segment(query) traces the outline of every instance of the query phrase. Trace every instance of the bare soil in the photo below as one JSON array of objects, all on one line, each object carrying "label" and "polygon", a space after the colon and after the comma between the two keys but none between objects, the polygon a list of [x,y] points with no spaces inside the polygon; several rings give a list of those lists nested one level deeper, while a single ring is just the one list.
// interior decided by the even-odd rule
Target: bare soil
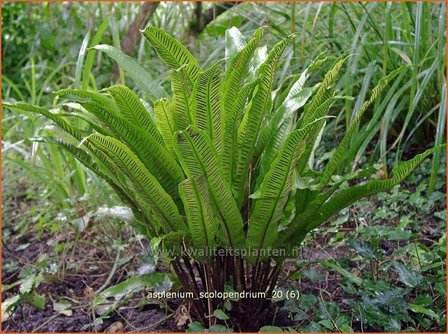
[{"label": "bare soil", "polygon": [[[2,332],[173,332],[184,332],[187,326],[177,326],[176,316],[180,306],[186,304],[181,300],[169,300],[166,305],[149,303],[141,307],[139,302],[145,301],[145,295],[141,294],[133,301],[121,307],[107,318],[94,325],[93,324],[97,316],[90,306],[96,290],[103,285],[113,265],[113,257],[95,244],[91,242],[85,242],[79,247],[75,247],[73,253],[64,258],[66,270],[58,276],[47,275],[35,292],[46,296],[46,304],[44,309],[40,310],[26,303],[20,303],[8,320],[2,323]],[[310,262],[309,269],[313,269],[323,275],[322,279],[315,282],[303,277],[298,280],[288,280],[289,276],[296,270],[295,259],[286,262],[279,280],[279,286],[296,288],[303,294],[321,295],[325,300],[331,300],[339,304],[343,310],[348,306],[342,302],[345,293],[340,286],[341,276],[331,273],[315,263],[316,260],[346,258],[353,256],[352,251],[346,247],[322,247],[328,242],[329,234],[316,233],[303,249],[298,259]],[[73,233],[67,232],[57,234],[43,233],[40,238],[34,231],[30,231],[21,236],[11,235],[2,246],[2,284],[7,285],[16,282],[23,268],[31,264],[36,264],[43,254],[54,252],[49,235],[61,241],[71,242],[75,238]],[[433,232],[437,229],[437,222],[433,219],[429,219],[421,231],[423,242],[430,246],[441,236]],[[273,312],[266,317],[266,322],[279,326],[299,326],[301,324],[293,323],[286,312]],[[67,316],[53,310],[53,302],[68,298],[73,305],[73,315]],[[115,273],[109,287],[126,279],[138,258],[128,265],[121,266]],[[387,254],[391,254],[397,245],[393,242],[385,240],[380,245]],[[18,286],[2,293],[2,301],[18,293]],[[350,219],[340,227],[340,231],[354,229],[355,225]],[[18,213],[25,208],[19,201],[8,208]],[[16,270],[4,269],[14,263],[18,266]],[[95,236],[86,234],[80,237],[85,240],[91,239]],[[76,270],[70,269],[73,262],[77,263]],[[385,224],[398,224],[394,221],[385,221]],[[99,264],[92,269],[89,263]],[[362,328],[354,328],[355,331]],[[326,293],[322,294],[323,289]]]}]

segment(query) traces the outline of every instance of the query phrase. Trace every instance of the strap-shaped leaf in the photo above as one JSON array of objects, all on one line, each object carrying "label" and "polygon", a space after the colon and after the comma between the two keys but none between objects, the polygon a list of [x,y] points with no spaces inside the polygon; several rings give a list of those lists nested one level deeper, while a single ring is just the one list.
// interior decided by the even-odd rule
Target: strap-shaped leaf
[{"label": "strap-shaped leaf", "polygon": [[222,70],[219,62],[199,75],[195,89],[193,104],[193,110],[195,114],[195,123],[199,129],[204,130],[208,135],[219,154],[221,150],[222,134],[222,129],[224,122],[224,114],[221,109],[221,76]]},{"label": "strap-shaped leaf", "polygon": [[225,58],[230,62],[231,58],[238,52],[242,50],[246,44],[245,38],[244,37],[239,29],[235,27],[231,27],[225,31]]},{"label": "strap-shaped leaf", "polygon": [[178,194],[177,189],[179,184],[184,178],[183,172],[174,157],[170,155],[166,148],[158,143],[150,134],[131,124],[119,116],[104,107],[100,100],[95,99],[99,94],[91,92],[87,95],[84,91],[68,89],[57,92],[60,97],[67,98],[74,100],[83,105],[85,109],[94,115],[109,127],[120,137],[126,142],[153,175],[155,175],[169,194],[176,198]]},{"label": "strap-shaped leaf", "polygon": [[144,37],[148,40],[164,63],[169,67],[174,70],[186,65],[186,69],[187,77],[192,85],[195,82],[199,74],[200,70],[198,62],[186,48],[178,41],[173,37],[161,29],[153,26],[148,26],[142,33]]},{"label": "strap-shaped leaf", "polygon": [[[259,178],[265,175],[262,184],[255,193],[249,196],[257,201],[262,198],[266,203],[258,202],[260,215],[256,218],[264,222],[265,225],[261,224],[261,228],[264,234],[262,238],[258,236],[251,238],[256,241],[258,237],[262,242],[265,237],[268,243],[266,247],[272,247],[277,240],[277,224],[283,216],[283,209],[287,203],[290,192],[296,189],[296,185],[292,183],[294,176],[296,165],[300,160],[307,146],[307,142],[313,123],[302,129],[293,131],[288,137],[277,156],[271,165],[267,174],[260,174]],[[255,204],[251,217],[255,216],[257,204]],[[270,207],[274,206],[273,211],[269,211]],[[248,243],[250,243],[250,238],[248,233]],[[270,214],[270,219],[265,218]],[[260,226],[256,226],[257,230]]]},{"label": "strap-shaped leaf", "polygon": [[155,272],[156,273],[146,274],[135,276],[110,287],[109,287],[97,295],[92,302],[93,307],[98,308],[99,305],[104,306],[104,310],[101,314],[103,316],[107,316],[118,306],[117,302],[113,304],[107,299],[114,299],[117,301],[121,298],[125,296],[146,290],[153,289],[158,286],[164,287],[165,286],[164,282],[170,277],[167,273]]},{"label": "strap-shaped leaf", "polygon": [[252,58],[250,63],[249,68],[247,75],[250,81],[251,80],[255,80],[259,75],[260,70],[261,66],[266,60],[268,56],[268,49],[266,45],[262,45],[264,46],[257,47],[254,52],[254,54]]},{"label": "strap-shaped leaf", "polygon": [[217,209],[218,218],[222,221],[222,228],[227,238],[227,245],[235,249],[240,249],[244,247],[244,240],[243,221],[239,211],[229,189],[229,185],[225,182],[219,167],[217,155],[209,138],[201,129],[197,131],[190,128],[185,131],[176,132],[176,152],[186,174],[190,178],[204,176],[207,182],[211,196]]},{"label": "strap-shaped leaf", "polygon": [[413,159],[403,162],[391,171],[391,177],[385,180],[372,180],[363,185],[358,185],[347,189],[337,194],[326,203],[322,207],[319,211],[318,219],[306,227],[312,229],[318,226],[320,223],[325,221],[343,208],[347,207],[361,198],[387,190],[402,182],[420,163],[433,153],[445,147],[447,145],[440,145],[427,150],[420,154],[416,155]]},{"label": "strap-shaped leaf", "polygon": [[343,176],[334,176],[332,185],[327,191],[322,193],[318,189],[318,185],[313,183],[308,185],[300,185],[304,179],[299,177],[293,189],[297,189],[296,202],[295,204],[296,208],[296,216],[295,221],[302,226],[305,226],[307,221],[316,216],[316,212],[345,182],[350,181],[361,180],[369,176],[375,172],[381,169],[381,165],[373,165],[375,166],[368,167]]},{"label": "strap-shaped leaf", "polygon": [[165,97],[167,94],[161,85],[160,81],[155,80],[150,73],[140,66],[137,61],[120,50],[112,46],[108,45],[104,45],[100,44],[93,47],[93,49],[106,53],[109,57],[116,61],[119,66],[132,78],[136,85],[151,101]]},{"label": "strap-shaped leaf", "polygon": [[112,97],[116,105],[120,111],[123,118],[130,123],[136,125],[151,135],[159,144],[163,144],[163,141],[158,131],[150,114],[146,109],[136,94],[126,86],[117,85],[105,89]]},{"label": "strap-shaped leaf", "polygon": [[[322,206],[334,193],[338,189],[342,183],[342,180],[334,185],[324,193],[320,193],[316,190],[306,189],[299,189],[296,193],[296,214],[293,220],[286,230],[280,231],[277,243],[277,247],[284,247],[285,245],[292,246],[299,245],[303,240],[309,231],[305,228],[316,218],[317,213]],[[289,242],[292,245],[288,245]]]},{"label": "strap-shaped leaf", "polygon": [[193,86],[189,82],[187,76],[186,67],[184,66],[172,72],[172,77],[171,83],[173,94],[174,118],[175,130],[178,131],[184,130],[190,126],[193,122],[192,115],[193,115],[192,108],[192,94]]},{"label": "strap-shaped leaf", "polygon": [[33,138],[33,141],[39,141],[60,146],[74,157],[81,163],[109,184],[116,193],[120,199],[126,205],[132,210],[134,220],[133,225],[141,234],[150,237],[154,236],[155,232],[152,226],[142,214],[135,200],[124,185],[120,182],[118,178],[121,173],[117,168],[108,164],[103,168],[97,163],[105,160],[97,156],[98,161],[95,161],[90,154],[82,149],[56,138]]},{"label": "strap-shaped leaf", "polygon": [[279,128],[275,130],[273,136],[267,145],[263,154],[261,157],[258,168],[258,176],[256,180],[255,189],[258,189],[265,175],[269,169],[272,163],[277,156],[280,150],[285,143],[286,139],[293,129],[293,118],[289,119],[285,119],[279,126]]},{"label": "strap-shaped leaf", "polygon": [[171,154],[175,154],[174,151],[174,136],[175,130],[173,106],[169,100],[165,99],[161,99],[154,102],[154,112],[156,116],[156,125],[159,130],[164,142],[167,149]]},{"label": "strap-shaped leaf", "polygon": [[[326,117],[331,107],[336,100],[348,98],[344,96],[331,96],[317,107],[311,115],[308,115],[307,126],[311,125],[310,131],[310,135],[307,140],[307,148],[299,164],[297,169],[299,174],[301,175],[307,165],[313,165],[312,156],[320,142],[321,137],[323,133],[326,122]],[[326,95],[330,95],[329,91]],[[311,170],[311,166],[309,167]]]},{"label": "strap-shaped leaf", "polygon": [[325,186],[339,166],[344,157],[352,137],[364,113],[367,109],[375,100],[387,86],[392,79],[401,72],[407,69],[406,67],[402,67],[393,71],[388,75],[384,78],[380,79],[378,85],[373,89],[369,100],[365,101],[358,113],[352,122],[347,130],[342,140],[338,146],[332,157],[326,166],[320,184],[321,189]]},{"label": "strap-shaped leaf", "polygon": [[42,108],[29,104],[20,102],[13,104],[3,103],[3,107],[6,107],[14,110],[31,112],[35,113],[40,114],[53,121],[60,127],[75,138],[81,140],[83,136],[82,132],[78,129],[71,125],[67,122],[60,116],[51,112],[44,108]]},{"label": "strap-shaped leaf", "polygon": [[[103,179],[107,181],[112,180],[114,176],[111,175],[108,170],[103,171],[97,163],[90,154],[82,149],[57,138],[41,137],[30,138],[34,142],[41,142],[49,144],[53,144],[57,145],[65,150],[75,157],[79,161],[88,168]],[[111,182],[116,184],[116,181]]]},{"label": "strap-shaped leaf", "polygon": [[231,58],[230,63],[225,75],[225,78],[223,102],[224,110],[228,116],[232,111],[244,78],[248,70],[248,68],[254,52],[258,45],[264,33],[264,29],[261,27],[256,30],[253,37],[241,51],[240,51]]},{"label": "strap-shaped leaf", "polygon": [[260,69],[260,81],[255,90],[254,96],[251,102],[251,106],[244,118],[240,126],[238,133],[238,143],[239,149],[234,182],[233,191],[237,198],[238,205],[242,205],[247,180],[249,172],[249,165],[252,159],[261,123],[266,111],[271,104],[271,91],[276,70],[280,62],[280,59],[286,47],[291,39],[291,35],[278,43],[274,47],[269,53],[267,60],[263,63]]},{"label": "strap-shaped leaf", "polygon": [[281,106],[286,100],[292,98],[298,94],[302,91],[306,82],[310,75],[319,69],[328,61],[328,57],[326,57],[326,53],[322,52],[313,60],[311,64],[306,67],[300,75],[292,75],[288,77],[280,84],[276,90],[277,94],[276,93],[275,103],[277,107]]},{"label": "strap-shaped leaf", "polygon": [[[138,190],[134,189],[133,184],[129,180],[127,176],[113,161],[109,156],[102,151],[94,148],[88,141],[83,144],[90,146],[92,152],[99,162],[103,163],[117,181],[116,186],[111,187],[118,193],[120,198],[131,208],[135,207],[139,210],[133,214],[136,215],[141,218],[142,223],[137,224],[138,230],[142,234],[152,238],[160,234],[160,225],[154,215],[152,210],[147,200],[143,198],[138,194]],[[117,192],[117,187],[126,193],[126,198],[121,197],[119,192]],[[128,204],[130,200],[132,203]]]},{"label": "strap-shaped leaf", "polygon": [[180,196],[184,205],[187,218],[188,225],[194,245],[198,248],[202,248],[211,249],[215,246],[215,242],[214,238],[216,233],[217,226],[217,222],[214,216],[207,183],[204,177],[193,177],[185,180],[179,185]]},{"label": "strap-shaped leaf", "polygon": [[[291,225],[286,231],[282,232],[279,241],[279,245],[291,242],[297,245],[301,242],[308,232],[322,224],[334,214],[364,197],[388,190],[401,182],[425,159],[430,155],[447,146],[443,144],[430,149],[416,156],[412,159],[404,162],[392,170],[391,178],[384,180],[371,180],[361,185],[357,185],[341,191],[332,197],[331,197],[344,180],[338,182],[325,192],[320,194],[313,200],[308,203],[303,213],[299,214]],[[355,174],[356,179],[357,178],[367,175],[372,171],[371,167],[359,172],[359,175]]]},{"label": "strap-shaped leaf", "polygon": [[263,170],[267,169],[286,138],[285,132],[289,127],[298,109],[302,107],[307,103],[315,88],[309,88],[304,86],[311,73],[319,68],[327,59],[321,54],[318,58],[309,65],[290,85],[282,94],[279,98],[282,102],[270,119],[267,120],[266,125],[262,127],[257,143],[255,152],[255,156],[260,156],[264,149],[266,151],[260,164],[260,174],[264,174]]},{"label": "strap-shaped leaf", "polygon": [[[113,133],[98,123],[98,120],[94,116],[87,113],[86,113],[84,108],[80,105],[79,104],[77,110],[83,110],[84,112],[77,111],[73,110],[69,112],[63,112],[53,113],[59,117],[68,118],[75,118],[80,119],[84,121],[88,124],[96,131],[104,135],[113,136]],[[68,103],[63,105],[74,108],[76,104],[74,103]]]},{"label": "strap-shaped leaf", "polygon": [[295,95],[285,100],[285,101],[276,111],[265,127],[262,128],[257,144],[255,155],[258,156],[264,151],[264,155],[260,164],[261,168],[265,168],[269,166],[276,154],[286,138],[285,133],[293,120],[296,111],[306,103],[312,94],[312,88],[304,88]]},{"label": "strap-shaped leaf", "polygon": [[285,100],[279,108],[274,113],[265,126],[261,129],[256,148],[255,155],[259,156],[265,148],[268,142],[275,136],[276,132],[281,126],[284,121],[288,122],[294,115],[297,110],[305,105],[305,104],[312,95],[313,89],[303,87],[304,82],[303,78],[300,77],[293,86]]},{"label": "strap-shaped leaf", "polygon": [[98,134],[93,134],[85,140],[108,156],[121,171],[126,174],[133,185],[137,195],[148,204],[154,217],[162,229],[175,231],[180,230],[187,230],[182,218],[173,200],[165,191],[157,180],[146,168],[134,153],[125,145],[116,139]]},{"label": "strap-shaped leaf", "polygon": [[321,84],[317,90],[310,103],[306,108],[299,126],[302,127],[309,123],[313,121],[313,117],[316,110],[321,104],[333,95],[333,91],[331,88],[336,80],[339,73],[347,57],[346,55],[342,55],[342,56],[338,58],[332,68],[325,75],[323,80]]},{"label": "strap-shaped leaf", "polygon": [[[289,196],[291,190],[294,171],[301,155],[305,149],[307,129],[297,130],[291,133],[282,149],[272,164],[268,172],[265,176],[262,184],[259,190],[252,197],[254,198],[253,210],[250,216],[248,233],[247,238],[248,247],[261,250],[270,249],[274,244],[277,239],[278,231],[278,223],[283,215],[283,210]],[[264,257],[254,259],[257,262]]]},{"label": "strap-shaped leaf", "polygon": [[105,95],[92,91],[80,89],[74,89],[68,88],[70,89],[62,89],[56,92],[55,92],[58,98],[65,98],[70,99],[81,104],[84,102],[89,102],[93,101],[99,104],[110,113],[115,114],[113,115],[120,116],[120,111],[111,98]]},{"label": "strap-shaped leaf", "polygon": [[237,153],[237,141],[238,137],[237,134],[247,100],[254,88],[258,84],[258,80],[244,86],[238,94],[236,102],[230,115],[227,115],[225,125],[223,137],[223,145],[221,157],[221,169],[227,182],[231,185],[234,175]]}]

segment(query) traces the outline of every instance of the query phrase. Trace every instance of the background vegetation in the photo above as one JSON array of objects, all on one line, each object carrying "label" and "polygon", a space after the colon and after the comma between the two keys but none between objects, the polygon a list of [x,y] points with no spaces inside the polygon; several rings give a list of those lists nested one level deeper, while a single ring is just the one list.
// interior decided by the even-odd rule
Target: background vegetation
[{"label": "background vegetation", "polygon": [[[141,39],[138,30],[148,24],[162,28],[184,42],[204,67],[225,56],[225,30],[235,25],[248,37],[262,24],[270,27],[265,40],[270,47],[290,33],[298,33],[287,53],[277,82],[288,82],[288,76],[300,74],[322,51],[336,57],[347,51],[351,54],[337,87],[346,95],[360,96],[356,101],[344,102],[334,108],[334,118],[328,126],[316,156],[317,161],[325,162],[340,139],[344,129],[357,113],[368,92],[380,78],[399,66],[410,65],[369,111],[354,137],[344,169],[349,171],[368,162],[386,162],[389,168],[435,144],[445,142],[446,102],[445,3],[165,3],[2,3],[2,101],[24,101],[49,107],[53,100],[52,91],[65,87],[100,89],[117,82],[129,85],[148,103],[170,90],[168,82],[169,71],[156,57],[153,49]],[[57,148],[24,140],[57,130],[39,116],[2,111],[3,262],[2,273],[3,300],[13,304],[22,301],[3,324],[5,330],[109,330],[112,325],[127,331],[177,328],[183,321],[181,309],[172,300],[153,306],[140,291],[133,291],[137,298],[112,312],[97,312],[93,306],[94,297],[113,284],[148,271],[164,271],[139,235],[121,223],[130,217],[105,185]],[[445,217],[445,156],[443,152],[423,164],[404,185],[355,205],[306,240],[301,255],[289,264],[280,288],[300,290],[300,301],[286,300],[278,301],[278,312],[271,323],[287,330],[318,331],[444,331],[446,320],[445,260],[446,254]],[[133,58],[145,71],[128,71],[129,59],[100,48],[90,49],[98,44],[114,45]],[[124,303],[130,292],[114,291]],[[194,322],[186,329],[201,330]],[[321,73],[317,72],[310,82],[317,82]],[[160,285],[170,285],[162,278]]]}]

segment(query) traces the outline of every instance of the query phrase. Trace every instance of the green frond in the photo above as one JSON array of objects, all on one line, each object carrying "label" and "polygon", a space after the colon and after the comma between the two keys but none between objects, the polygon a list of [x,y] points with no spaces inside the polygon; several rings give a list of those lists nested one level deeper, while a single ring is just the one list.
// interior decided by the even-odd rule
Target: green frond
[{"label": "green frond", "polygon": [[246,103],[251,94],[259,81],[255,81],[244,86],[238,94],[237,99],[232,110],[231,114],[226,116],[225,128],[224,129],[222,153],[220,157],[222,171],[227,182],[231,185],[234,175],[236,160],[238,151],[237,150],[238,129],[245,109]]},{"label": "green frond", "polygon": [[[283,137],[277,133],[282,129],[284,123],[290,123],[293,119],[297,110],[304,106],[312,94],[313,90],[312,88],[303,88],[301,81],[300,77],[296,82],[298,85],[290,90],[290,94],[281,105],[274,113],[272,117],[267,121],[265,126],[261,129],[255,152],[255,156],[260,156],[265,149],[268,150],[268,145],[271,141],[275,141],[276,138]],[[279,147],[278,146],[273,148],[275,149]]]},{"label": "green frond", "polygon": [[[85,112],[75,111],[71,111],[69,112],[60,112],[54,113],[56,116],[68,119],[72,118],[79,119],[85,122],[90,126],[97,132],[108,136],[113,136],[113,133],[106,128],[99,124],[97,119],[92,115]],[[68,102],[65,106],[69,106]],[[80,108],[84,109],[81,105]]]},{"label": "green frond", "polygon": [[307,202],[302,213],[298,214],[291,225],[286,231],[282,232],[279,238],[279,245],[291,242],[295,244],[299,244],[308,232],[317,227],[328,219],[334,214],[347,207],[362,198],[388,190],[403,181],[422,161],[435,152],[447,146],[445,145],[440,145],[426,151],[403,163],[393,169],[391,178],[383,180],[371,180],[361,185],[357,185],[341,191],[332,196],[338,189],[341,184],[347,179],[354,179],[369,175],[375,167],[371,167],[348,176],[337,181],[327,192],[315,191],[318,195]]},{"label": "green frond", "polygon": [[97,149],[88,142],[84,142],[84,145],[89,146],[97,161],[104,165],[112,177],[112,183],[109,183],[112,188],[117,194],[122,201],[132,209],[134,217],[137,223],[136,227],[138,231],[149,238],[149,239],[159,234],[159,227],[155,223],[157,220],[153,218],[153,213],[146,200],[139,195],[126,175],[109,157],[108,155]]},{"label": "green frond", "polygon": [[103,52],[116,62],[126,73],[133,80],[136,85],[145,95],[151,101],[162,98],[167,96],[167,93],[159,80],[155,80],[152,75],[141,66],[140,66],[138,62],[120,50],[112,46],[100,44],[93,47],[93,49]]},{"label": "green frond", "polygon": [[407,69],[406,67],[402,67],[393,71],[388,75],[380,80],[376,87],[372,91],[371,97],[363,104],[358,113],[346,131],[344,136],[337,148],[332,157],[326,166],[321,179],[320,186],[321,190],[325,186],[335,171],[336,171],[343,159],[352,137],[364,113],[368,108],[375,100],[387,86],[392,79],[401,72]]},{"label": "green frond", "polygon": [[[315,109],[313,113],[308,115],[307,126],[311,124],[310,135],[307,140],[307,148],[304,154],[302,159],[299,164],[297,169],[300,175],[304,171],[305,167],[312,164],[312,156],[314,152],[319,144],[326,122],[326,117],[331,107],[335,101],[340,99],[344,99],[347,97],[339,96],[332,96],[323,102]],[[311,166],[308,167],[311,169]]]},{"label": "green frond", "polygon": [[40,142],[50,144],[57,145],[65,150],[75,157],[79,161],[88,168],[103,179],[111,180],[112,178],[107,170],[105,171],[101,170],[96,162],[89,153],[82,149],[66,142],[58,138],[44,137],[36,137],[30,139],[34,142]]},{"label": "green frond", "polygon": [[174,150],[174,136],[175,130],[173,106],[169,100],[165,99],[161,99],[154,102],[154,112],[156,116],[156,125],[159,130],[164,142],[167,149],[170,154],[175,155]]},{"label": "green frond", "polygon": [[86,110],[94,115],[108,127],[131,148],[152,174],[156,176],[169,194],[176,198],[178,185],[184,178],[183,172],[174,157],[170,155],[166,148],[148,133],[136,126],[131,124],[119,115],[107,108],[96,97],[101,94],[92,93],[87,96],[84,91],[76,90],[65,90],[57,93],[62,97],[70,98],[80,103]]},{"label": "green frond", "polygon": [[188,82],[186,68],[185,66],[171,72],[172,74],[171,79],[172,77],[171,83],[173,94],[174,119],[175,131],[180,131],[184,130],[190,126],[193,122],[192,115],[193,117],[192,106],[192,96],[193,86]]},{"label": "green frond", "polygon": [[185,208],[189,230],[195,247],[200,248],[211,249],[215,247],[215,242],[214,238],[217,230],[217,222],[214,216],[207,183],[204,177],[194,177],[184,180],[179,186],[179,193]]},{"label": "green frond", "polygon": [[398,166],[392,170],[390,178],[383,180],[373,180],[369,181],[365,184],[351,187],[337,194],[326,203],[322,207],[319,211],[319,219],[306,228],[312,229],[318,226],[322,222],[326,220],[339,211],[355,202],[361,198],[388,190],[405,180],[415,168],[429,156],[435,152],[445,147],[445,145],[440,145],[427,150],[420,154],[416,155],[413,159],[403,162]]},{"label": "green frond", "polygon": [[288,225],[287,229],[280,232],[276,245],[277,247],[292,246],[299,245],[303,240],[309,231],[305,228],[310,225],[310,222],[314,221],[319,210],[322,206],[339,188],[343,181],[340,181],[333,185],[330,189],[323,193],[311,188],[299,189],[296,192],[295,197],[295,205],[296,209],[295,216],[291,223]]},{"label": "green frond", "polygon": [[[311,96],[315,88],[305,87],[304,86],[311,73],[315,70],[319,68],[321,64],[327,60],[327,58],[321,59],[321,55],[307,67],[290,85],[284,92],[284,97],[280,97],[281,102],[280,106],[276,109],[271,118],[267,119],[260,132],[255,152],[255,156],[260,156],[264,150],[276,153],[286,137],[278,131],[283,131],[288,128],[284,123],[290,124],[295,116],[298,110],[306,104]],[[273,157],[271,153],[268,153],[266,158],[268,167],[272,161]],[[270,143],[274,143],[274,145],[269,145]]]},{"label": "green frond", "polygon": [[264,32],[264,28],[261,27],[256,30],[253,37],[242,50],[237,53],[231,58],[230,63],[226,72],[224,82],[223,106],[226,114],[229,115],[233,110],[234,105],[245,76],[248,70],[249,65],[255,50],[260,42]]},{"label": "green frond", "polygon": [[[296,130],[289,135],[285,144],[272,164],[261,185],[254,198],[253,210],[249,219],[249,226],[247,238],[248,247],[255,249],[271,249],[276,241],[278,234],[278,224],[283,215],[283,210],[287,202],[291,190],[294,171],[301,155],[305,149],[305,144],[306,130]],[[263,258],[256,258],[255,263],[259,260],[263,260]]]},{"label": "green frond", "polygon": [[112,99],[102,94],[92,91],[80,89],[63,89],[55,92],[58,98],[65,99],[77,102],[83,105],[83,103],[94,102],[98,104],[104,106],[102,107],[115,115],[120,115],[120,111]]},{"label": "green frond", "polygon": [[271,103],[271,92],[274,81],[274,77],[282,55],[292,37],[290,36],[277,43],[269,53],[267,58],[260,68],[260,80],[255,90],[251,105],[246,114],[238,130],[238,156],[233,187],[233,192],[237,197],[237,202],[239,206],[242,204],[244,194],[246,190],[246,184],[249,172],[249,166],[252,159],[262,120]]},{"label": "green frond", "polygon": [[158,224],[160,229],[167,231],[187,230],[186,226],[172,198],[167,194],[158,181],[146,168],[134,153],[125,145],[116,139],[97,134],[93,134],[85,140],[96,148],[101,151],[128,177],[134,188],[137,196],[148,205],[144,208],[146,216],[153,217]]},{"label": "green frond", "polygon": [[75,138],[81,140],[83,136],[82,132],[78,129],[71,125],[59,116],[51,112],[46,109],[42,108],[26,103],[19,102],[14,104],[3,103],[2,106],[13,110],[31,112],[35,113],[40,114],[53,121],[66,132]]},{"label": "green frond", "polygon": [[214,145],[219,155],[221,150],[222,134],[222,129],[224,122],[224,114],[221,108],[221,76],[222,70],[219,62],[205,71],[200,73],[194,92],[193,108],[195,123],[198,128],[206,132]]},{"label": "green frond", "polygon": [[222,173],[219,167],[217,154],[211,142],[206,133],[201,130],[196,131],[190,128],[185,131],[177,132],[175,149],[181,163],[186,174],[189,178],[204,176],[208,185],[211,197],[215,204],[217,210],[218,218],[223,224],[222,228],[226,236],[226,241],[227,245],[235,249],[240,248],[244,248],[244,240],[243,221],[240,213],[230,191],[229,185],[225,183]]},{"label": "green frond", "polygon": [[305,109],[303,116],[299,124],[300,128],[304,126],[308,123],[312,121],[313,116],[317,108],[326,100],[332,96],[333,92],[331,89],[338,75],[348,56],[344,55],[338,58],[332,68],[326,73],[322,82],[317,91],[313,97],[309,105]]},{"label": "green frond", "polygon": [[101,162],[106,160],[97,154],[98,161],[95,161],[90,154],[82,149],[56,138],[33,138],[33,141],[38,141],[50,144],[55,144],[62,148],[69,153],[82,164],[101,178],[113,189],[122,202],[132,210],[133,216],[133,226],[143,235],[150,237],[155,233],[150,223],[148,223],[129,191],[119,180],[119,175],[121,172],[114,166],[107,164],[104,166],[107,167],[102,169]]},{"label": "green frond", "polygon": [[286,100],[294,97],[302,91],[306,82],[310,75],[319,69],[327,62],[329,58],[324,56],[327,55],[323,52],[314,59],[311,64],[306,67],[301,74],[293,75],[290,76],[285,79],[282,84],[280,84],[276,91],[278,95],[275,100],[277,106],[281,106]]},{"label": "green frond", "polygon": [[164,144],[160,134],[157,129],[151,116],[138,97],[132,90],[125,86],[115,85],[104,90],[111,95],[123,118],[130,123],[136,125],[149,134],[160,144]]},{"label": "green frond", "polygon": [[178,41],[173,37],[161,29],[153,26],[149,26],[144,30],[142,32],[143,36],[148,40],[164,63],[173,70],[175,70],[183,66],[186,66],[187,77],[191,84],[195,83],[200,71],[200,67],[197,61],[187,49]]},{"label": "green frond", "polygon": [[287,118],[280,123],[278,128],[273,131],[272,137],[266,145],[264,152],[261,157],[258,168],[258,177],[256,181],[255,189],[258,188],[265,174],[269,169],[271,165],[281,148],[284,144],[288,135],[293,131],[294,127],[292,116],[291,118]]}]

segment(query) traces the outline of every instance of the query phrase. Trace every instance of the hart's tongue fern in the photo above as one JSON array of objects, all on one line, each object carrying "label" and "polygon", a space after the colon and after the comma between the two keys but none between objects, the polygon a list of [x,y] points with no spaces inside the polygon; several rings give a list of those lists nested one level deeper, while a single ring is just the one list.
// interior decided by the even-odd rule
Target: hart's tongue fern
[{"label": "hart's tongue fern", "polygon": [[[37,140],[59,145],[109,184],[123,202],[133,210],[134,226],[149,239],[160,236],[170,256],[172,266],[186,290],[193,291],[196,297],[203,291],[223,291],[228,282],[237,290],[273,292],[283,260],[303,239],[307,233],[356,200],[391,188],[405,179],[417,165],[441,146],[435,147],[398,166],[387,179],[362,180],[378,169],[369,168],[338,179],[365,182],[339,189],[343,181],[334,181],[334,175],[346,158],[347,148],[364,112],[403,68],[397,69],[381,80],[347,129],[344,137],[323,171],[314,171],[312,161],[331,106],[340,98],[333,88],[347,56],[338,58],[317,88],[305,87],[308,76],[329,60],[320,57],[280,93],[281,102],[272,101],[276,71],[293,36],[288,37],[274,46],[252,82],[246,82],[251,59],[263,36],[263,28],[258,29],[251,40],[230,59],[226,69],[222,60],[204,71],[183,44],[158,28],[149,27],[142,32],[164,62],[171,68],[172,98],[154,101],[153,117],[131,89],[121,86],[115,86],[96,92],[67,88],[56,93],[60,100],[78,102],[89,116],[74,115],[82,120],[76,123],[67,122],[64,113],[54,113],[42,108],[22,103],[4,106],[13,109],[39,113],[55,122],[73,138],[67,142],[56,138],[35,138]],[[236,321],[245,330],[258,329],[262,313],[269,302],[240,299],[233,308]],[[213,321],[209,315],[223,304],[221,299],[191,301],[193,315],[208,327]],[[84,123],[88,119],[88,125],[77,129],[73,124]],[[304,186],[303,177],[314,178]]]}]

